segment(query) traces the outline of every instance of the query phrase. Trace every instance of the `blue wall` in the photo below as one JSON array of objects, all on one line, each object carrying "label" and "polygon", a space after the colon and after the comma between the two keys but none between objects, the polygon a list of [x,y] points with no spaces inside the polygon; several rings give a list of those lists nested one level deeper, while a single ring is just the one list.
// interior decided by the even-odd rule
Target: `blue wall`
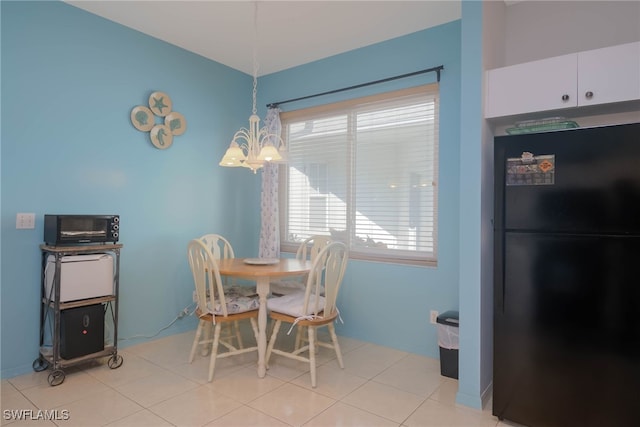
[{"label": "blue wall", "polygon": [[[436,268],[403,266],[350,260],[340,298],[344,324],[337,327],[340,334],[423,355],[438,357],[436,327],[429,323],[429,310],[445,311],[458,308],[458,284],[459,252],[458,245],[459,201],[460,77],[460,20],[447,24],[262,77],[259,92],[261,104],[291,99],[438,66],[444,65],[440,87],[441,101],[440,130],[438,264]],[[287,111],[407,87],[434,82],[437,76],[433,73],[284,105],[280,109]]]},{"label": "blue wall", "polygon": [[[256,256],[259,225],[259,177],[236,169],[221,168],[217,165],[234,132],[246,123],[251,110],[251,81],[250,76],[60,2],[1,2],[2,11],[2,182],[1,359],[3,377],[28,372],[38,353],[40,258],[44,213],[118,213],[122,220],[121,303],[119,336],[154,335],[192,301],[192,281],[186,260],[187,240],[208,232],[220,232],[230,238],[239,256]],[[151,92],[159,90],[170,95],[174,110],[186,116],[187,129],[167,150],[154,149],[146,134],[135,129],[129,120],[130,110],[137,105],[145,105]],[[15,230],[16,212],[36,213],[36,230]],[[186,317],[165,333],[195,328],[194,319]],[[232,185],[243,190],[236,193]]]},{"label": "blue wall", "polygon": [[492,295],[492,289],[483,290],[481,286],[482,268],[481,262],[482,234],[481,214],[483,173],[482,127],[484,121],[482,117],[482,81],[483,77],[482,46],[482,20],[483,6],[481,1],[462,1],[462,87],[461,120],[460,157],[460,185],[458,197],[460,198],[460,212],[464,212],[460,218],[460,324],[460,352],[459,356],[460,376],[457,401],[466,405],[478,408],[482,407],[481,394],[488,384],[481,384],[481,370],[488,368],[481,365],[481,348],[486,354],[487,346],[491,347],[491,342],[481,343],[482,330],[491,324],[492,311],[481,311],[482,291]]},{"label": "blue wall", "polygon": [[[259,177],[242,170],[220,168],[217,164],[235,130],[247,123],[251,100],[249,76],[60,2],[2,2],[2,316],[2,377],[28,372],[37,354],[42,216],[46,213],[119,213],[122,217],[122,241],[120,337],[154,334],[191,302],[192,283],[184,255],[187,240],[207,232],[221,232],[230,238],[238,256],[256,256],[259,231]],[[259,114],[263,117],[268,103],[442,65],[439,185],[438,266],[433,268],[350,261],[341,298],[344,322],[339,331],[343,335],[438,358],[436,326],[429,324],[429,310],[458,309],[460,171],[461,25],[458,21],[263,77],[259,81]],[[152,147],[147,134],[137,131],[128,120],[132,107],[145,104],[149,94],[158,89],[172,97],[174,109],[187,117],[187,132],[175,138],[173,146],[163,152]],[[284,110],[432,82],[434,73],[296,104],[282,106]],[[16,212],[36,212],[36,230],[15,230]],[[162,334],[170,334],[196,327],[192,319],[181,320]],[[123,348],[136,340],[119,343]]]}]

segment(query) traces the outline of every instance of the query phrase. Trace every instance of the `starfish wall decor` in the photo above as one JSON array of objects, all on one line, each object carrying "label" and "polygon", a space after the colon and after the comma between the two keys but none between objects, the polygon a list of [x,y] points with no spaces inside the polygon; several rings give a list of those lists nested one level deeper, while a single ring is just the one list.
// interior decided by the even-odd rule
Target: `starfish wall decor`
[{"label": "starfish wall decor", "polygon": [[[133,108],[130,115],[131,121],[135,128],[144,132],[150,132],[150,139],[153,145],[159,149],[165,149],[172,145],[173,141],[173,137],[183,134],[186,130],[186,120],[182,114],[172,110],[172,102],[169,96],[162,92],[153,92],[149,97],[148,103],[150,107],[142,106],[137,106]],[[155,123],[156,116],[162,118],[164,123]]]}]

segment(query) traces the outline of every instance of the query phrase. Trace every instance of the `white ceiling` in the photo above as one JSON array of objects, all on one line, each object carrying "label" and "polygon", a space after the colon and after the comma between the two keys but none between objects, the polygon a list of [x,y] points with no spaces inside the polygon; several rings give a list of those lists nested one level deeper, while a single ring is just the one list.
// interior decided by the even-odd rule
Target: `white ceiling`
[{"label": "white ceiling", "polygon": [[[268,74],[411,33],[458,19],[461,13],[460,0],[363,1],[268,1],[249,2],[245,0],[223,1],[154,0],[120,1],[85,0],[81,1],[65,1],[67,3],[249,74],[253,73],[253,52],[255,44],[259,75]],[[254,26],[254,7],[257,3],[257,26]]]}]

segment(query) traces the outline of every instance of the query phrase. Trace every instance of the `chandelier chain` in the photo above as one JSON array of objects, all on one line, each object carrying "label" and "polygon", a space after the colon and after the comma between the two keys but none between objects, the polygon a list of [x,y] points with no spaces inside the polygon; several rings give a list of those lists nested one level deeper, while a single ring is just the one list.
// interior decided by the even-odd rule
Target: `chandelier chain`
[{"label": "chandelier chain", "polygon": [[283,150],[284,143],[279,135],[269,133],[269,130],[267,126],[260,128],[260,119],[257,114],[257,97],[258,55],[257,51],[258,47],[257,22],[258,4],[254,1],[254,32],[253,55],[253,82],[252,99],[253,103],[252,114],[249,118],[249,128],[242,128],[235,133],[228,149],[219,164],[226,167],[245,167],[250,169],[254,174],[267,163],[283,161],[283,154],[278,150]]},{"label": "chandelier chain", "polygon": [[253,91],[252,95],[253,103],[252,114],[257,114],[256,102],[257,90],[257,79],[254,75],[253,84]]},{"label": "chandelier chain", "polygon": [[257,36],[257,25],[258,9],[258,5],[257,0],[254,4],[254,35],[253,46],[253,59],[252,57],[253,65],[253,83],[252,102],[253,100],[252,114],[257,114],[256,100],[257,96],[257,75],[258,71],[257,50],[258,37]]}]

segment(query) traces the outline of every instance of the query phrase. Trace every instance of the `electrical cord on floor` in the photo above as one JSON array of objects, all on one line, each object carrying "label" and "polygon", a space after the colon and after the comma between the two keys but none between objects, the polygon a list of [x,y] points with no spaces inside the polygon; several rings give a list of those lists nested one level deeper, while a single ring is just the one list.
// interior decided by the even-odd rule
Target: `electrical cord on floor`
[{"label": "electrical cord on floor", "polygon": [[120,338],[119,337],[118,341],[123,341],[140,338],[154,338],[162,332],[170,327],[178,320],[191,315],[195,312],[196,306],[195,302],[189,305],[182,310],[180,312],[170,323],[163,327],[154,334],[152,335],[135,335],[130,337]]}]

